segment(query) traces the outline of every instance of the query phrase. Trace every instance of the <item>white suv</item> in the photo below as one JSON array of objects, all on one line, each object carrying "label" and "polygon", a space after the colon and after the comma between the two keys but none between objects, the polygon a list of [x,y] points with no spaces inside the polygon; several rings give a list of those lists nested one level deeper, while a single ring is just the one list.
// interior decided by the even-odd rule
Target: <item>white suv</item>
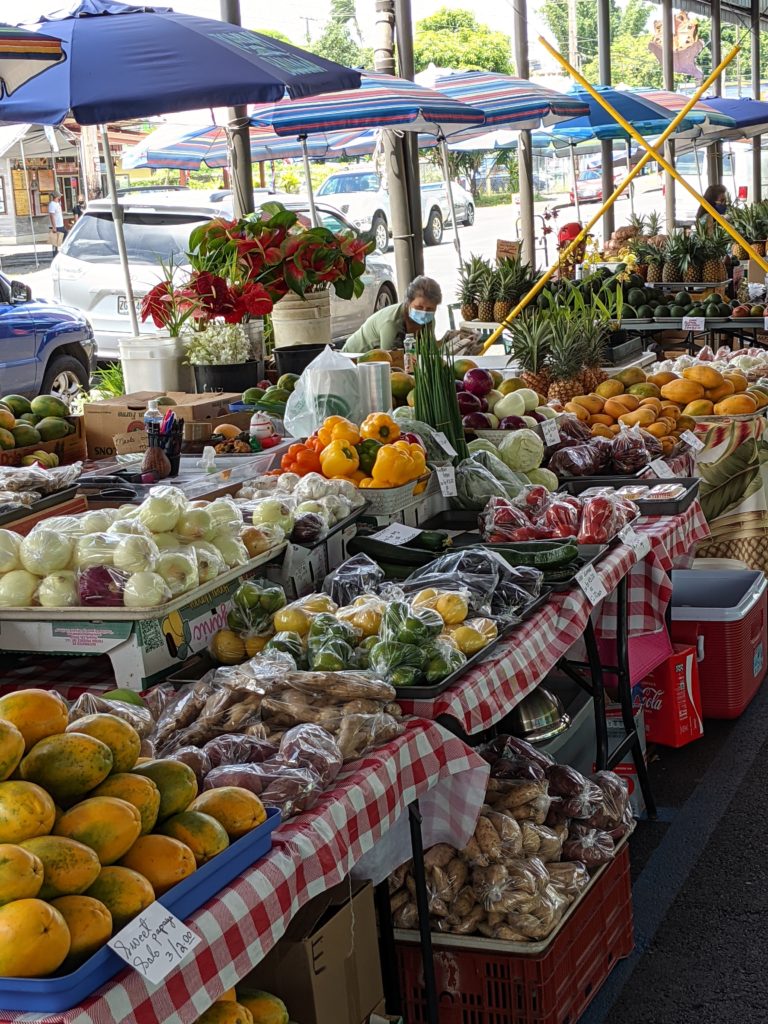
[{"label": "white suv", "polygon": [[[132,335],[122,271],[117,251],[114,225],[109,200],[98,200],[91,203],[69,233],[52,264],[53,291],[57,300],[84,311],[93,327],[97,345],[97,357],[101,362],[119,359],[118,341]],[[225,190],[211,193],[187,189],[143,190],[126,191],[119,199],[124,211],[124,229],[135,299],[139,302],[161,277],[160,264],[174,260],[180,267],[185,266],[190,232],[201,223],[217,217],[232,218],[232,194]],[[398,301],[392,268],[382,259],[373,254],[367,258],[363,293],[358,299],[340,300],[331,292],[332,329],[334,341],[347,339],[375,310]],[[335,231],[357,230],[334,208],[318,202],[317,211],[323,225]],[[305,216],[309,225],[309,211],[305,200],[289,195],[256,195],[256,205],[273,199]],[[158,333],[149,320],[139,326],[142,334]]]}]

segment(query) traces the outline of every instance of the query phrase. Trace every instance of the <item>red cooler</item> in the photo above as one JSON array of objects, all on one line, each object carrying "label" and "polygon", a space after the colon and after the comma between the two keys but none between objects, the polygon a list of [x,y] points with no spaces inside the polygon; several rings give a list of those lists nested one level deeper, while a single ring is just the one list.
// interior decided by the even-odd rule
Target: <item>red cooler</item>
[{"label": "red cooler", "polygon": [[756,693],[766,673],[766,652],[768,648],[766,579],[762,572],[745,570],[719,571],[674,570],[672,574],[672,640],[678,643],[703,646],[703,656],[698,665],[703,717],[729,719],[740,716]]},{"label": "red cooler", "polygon": [[672,655],[652,672],[642,685],[642,703],[644,708],[646,737],[648,741],[675,748],[683,746],[703,736],[702,708],[697,667],[697,647],[676,644]]}]

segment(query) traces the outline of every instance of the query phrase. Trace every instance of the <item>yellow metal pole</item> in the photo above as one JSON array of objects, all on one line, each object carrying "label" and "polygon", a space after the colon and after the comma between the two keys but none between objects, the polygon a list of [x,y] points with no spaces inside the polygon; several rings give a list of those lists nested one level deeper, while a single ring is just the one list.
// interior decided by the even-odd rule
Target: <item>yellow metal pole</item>
[{"label": "yellow metal pole", "polygon": [[646,141],[626,119],[608,103],[591,84],[541,37],[540,41],[549,51],[611,116],[669,173],[685,188],[694,199],[698,200],[710,216],[720,224],[738,244],[747,249],[761,267],[764,273],[768,274],[768,262],[754,250],[735,228],[731,226],[719,212],[690,185],[656,148]]},{"label": "yellow metal pole", "polygon": [[[619,196],[653,157],[647,151],[630,172],[582,229],[556,261],[537,282],[486,341],[482,349],[483,353],[498,340],[504,330],[528,305],[543,289],[561,265],[580,244],[603,215],[604,211],[615,202]],[[660,137],[657,144],[661,145],[675,129],[689,111],[739,52],[741,47],[735,46],[699,87],[667,127]]]}]

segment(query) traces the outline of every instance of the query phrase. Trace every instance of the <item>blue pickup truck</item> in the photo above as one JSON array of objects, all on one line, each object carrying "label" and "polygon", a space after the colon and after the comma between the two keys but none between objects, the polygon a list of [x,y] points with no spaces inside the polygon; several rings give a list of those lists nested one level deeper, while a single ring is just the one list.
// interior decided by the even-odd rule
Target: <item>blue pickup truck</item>
[{"label": "blue pickup truck", "polygon": [[0,273],[0,394],[18,394],[33,397],[39,394],[55,394],[67,402],[80,390],[88,387],[92,371],[95,366],[95,343],[92,329],[86,318],[78,311],[70,307],[33,299],[29,287],[21,282],[11,280]]}]

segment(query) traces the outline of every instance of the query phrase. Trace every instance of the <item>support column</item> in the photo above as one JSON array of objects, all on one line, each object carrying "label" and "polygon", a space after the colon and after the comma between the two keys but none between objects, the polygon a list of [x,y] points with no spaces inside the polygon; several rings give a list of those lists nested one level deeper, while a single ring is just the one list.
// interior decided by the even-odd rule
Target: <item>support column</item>
[{"label": "support column", "polygon": [[[518,154],[519,176],[521,255],[523,261],[536,266],[533,186],[532,134],[528,129],[519,132]],[[529,76],[528,36],[527,34],[527,0],[517,0],[513,9],[515,55],[517,76],[526,80]]]},{"label": "support column", "polygon": [[[406,157],[402,140],[393,132],[385,130],[382,134],[386,181],[390,202],[391,229],[393,237],[398,294],[403,298],[408,285],[416,275],[413,251],[413,234],[410,223],[407,182],[405,176]],[[395,0],[375,0],[376,24],[374,66],[376,71],[391,75],[395,74],[394,38],[395,12]]]},{"label": "support column", "polygon": [[[672,0],[662,0],[662,53],[663,85],[666,90],[674,92],[673,16]],[[665,208],[666,230],[667,234],[675,228],[675,181],[671,174],[666,171],[664,175],[666,195]],[[674,142],[668,141],[665,145],[665,159],[674,166]]]},{"label": "support column", "polygon": [[[415,275],[424,274],[424,243],[422,227],[418,135],[414,132],[409,132],[404,135],[405,172],[408,194],[409,216],[412,234],[412,247]],[[415,81],[415,69],[413,51],[413,25],[411,0],[395,0],[395,25],[397,48],[397,55],[400,77]]]},{"label": "support column", "polygon": [[[761,100],[760,53],[760,0],[751,0],[751,47],[752,91],[753,99]],[[761,145],[762,135],[758,135],[753,138],[752,145],[753,168],[752,175],[752,202],[759,201],[762,197]]]},{"label": "support column", "polygon": [[[597,0],[598,51],[600,80],[601,85],[610,86],[612,82],[610,8],[609,0]],[[603,203],[614,192],[613,157],[613,145],[611,141],[601,141],[602,185]],[[615,219],[613,205],[605,211],[603,218],[603,228],[604,240],[608,240],[615,229]]]},{"label": "support column", "polygon": [[[247,119],[247,106],[239,105],[228,109],[228,121],[236,126],[229,129],[229,152],[232,175],[232,185],[234,192],[234,216],[238,218],[254,211],[253,179],[250,144],[250,129]],[[220,12],[222,20],[235,25],[241,25],[240,5],[239,0],[220,0]]]},{"label": "support column", "polygon": [[[712,68],[717,67],[722,60],[721,43],[722,30],[721,7],[721,0],[711,0],[711,48]],[[721,141],[714,141],[708,149],[709,169],[709,183],[723,183],[723,150]],[[714,87],[715,96],[719,97],[723,96],[722,75],[716,79]]]}]

